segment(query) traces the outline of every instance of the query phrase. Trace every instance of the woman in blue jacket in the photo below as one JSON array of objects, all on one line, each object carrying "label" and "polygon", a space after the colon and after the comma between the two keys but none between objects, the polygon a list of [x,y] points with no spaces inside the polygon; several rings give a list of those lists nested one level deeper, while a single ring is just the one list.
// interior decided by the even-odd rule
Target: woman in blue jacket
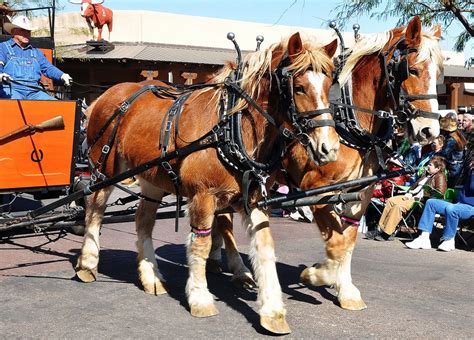
[{"label": "woman in blue jacket", "polygon": [[439,199],[429,199],[426,203],[418,228],[422,232],[420,236],[411,242],[406,243],[407,247],[413,249],[431,249],[431,245],[429,237],[432,231],[433,225],[435,218],[435,214],[445,215],[445,224],[442,238],[443,242],[438,247],[439,250],[450,251],[455,249],[455,239],[456,231],[459,221],[471,218],[474,214],[474,160],[469,164],[470,170],[464,181],[464,185],[457,198],[457,203],[452,203]]}]

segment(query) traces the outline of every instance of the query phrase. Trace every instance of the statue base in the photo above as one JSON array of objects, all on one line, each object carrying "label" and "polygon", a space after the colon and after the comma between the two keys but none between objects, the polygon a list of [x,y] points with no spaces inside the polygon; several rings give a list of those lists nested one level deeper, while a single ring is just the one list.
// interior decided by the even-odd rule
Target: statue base
[{"label": "statue base", "polygon": [[95,41],[97,40],[92,40],[86,41],[86,45],[93,48],[86,52],[86,54],[104,54],[109,52],[113,50],[115,47],[112,43],[102,39],[102,40]]}]

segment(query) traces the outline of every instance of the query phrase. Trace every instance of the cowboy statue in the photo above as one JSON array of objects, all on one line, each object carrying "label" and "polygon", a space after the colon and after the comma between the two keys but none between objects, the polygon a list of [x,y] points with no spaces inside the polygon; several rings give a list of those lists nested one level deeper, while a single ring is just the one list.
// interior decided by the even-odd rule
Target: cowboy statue
[{"label": "cowboy statue", "polygon": [[6,32],[12,35],[12,38],[7,41],[0,44],[0,98],[19,99],[53,100],[54,98],[43,91],[39,84],[42,74],[53,80],[62,80],[66,86],[70,86],[72,81],[71,76],[63,72],[49,62],[46,57],[39,49],[35,48],[30,44],[30,40],[32,28],[29,19],[25,16],[18,16],[13,19],[11,23],[5,23],[3,27]]}]

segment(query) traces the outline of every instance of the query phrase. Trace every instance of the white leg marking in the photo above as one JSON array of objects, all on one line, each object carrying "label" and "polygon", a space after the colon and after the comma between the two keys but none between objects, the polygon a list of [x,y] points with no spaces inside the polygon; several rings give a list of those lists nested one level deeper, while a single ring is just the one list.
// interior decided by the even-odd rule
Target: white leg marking
[{"label": "white leg marking", "polygon": [[260,315],[274,316],[276,314],[280,314],[285,315],[286,312],[283,305],[281,288],[278,279],[275,262],[276,262],[273,239],[272,239],[268,225],[268,216],[258,209],[252,209],[250,216],[244,216],[243,222],[251,237],[251,244],[250,255],[258,286],[258,301],[261,306]]}]

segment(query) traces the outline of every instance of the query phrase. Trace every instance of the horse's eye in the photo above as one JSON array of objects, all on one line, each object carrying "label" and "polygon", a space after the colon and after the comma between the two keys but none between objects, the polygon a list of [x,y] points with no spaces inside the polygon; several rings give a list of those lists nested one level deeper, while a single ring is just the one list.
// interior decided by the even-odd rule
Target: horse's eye
[{"label": "horse's eye", "polygon": [[305,92],[305,91],[303,86],[295,86],[294,90],[297,94],[298,93],[304,94]]},{"label": "horse's eye", "polygon": [[409,71],[410,74],[415,76],[418,77],[419,75],[419,71],[416,69],[410,68]]}]

